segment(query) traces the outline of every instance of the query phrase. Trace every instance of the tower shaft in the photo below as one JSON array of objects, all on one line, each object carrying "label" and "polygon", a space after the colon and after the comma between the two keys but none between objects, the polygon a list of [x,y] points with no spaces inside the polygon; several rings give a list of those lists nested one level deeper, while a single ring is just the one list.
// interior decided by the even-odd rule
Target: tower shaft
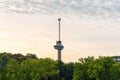
[{"label": "tower shaft", "polygon": [[61,50],[58,50],[58,61],[61,61]]}]

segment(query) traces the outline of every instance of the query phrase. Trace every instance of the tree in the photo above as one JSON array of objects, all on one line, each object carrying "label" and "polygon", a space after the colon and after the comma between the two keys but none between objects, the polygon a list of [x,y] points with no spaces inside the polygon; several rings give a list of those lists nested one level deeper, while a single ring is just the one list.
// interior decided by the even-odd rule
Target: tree
[{"label": "tree", "polygon": [[111,76],[110,74],[111,72],[111,68],[114,68],[112,67],[115,63],[115,61],[110,57],[99,57],[99,59],[96,59],[95,63],[94,63],[93,67],[94,71],[93,69],[91,73],[94,73],[94,77],[98,80],[110,80]]},{"label": "tree", "polygon": [[0,80],[6,80],[6,65],[8,61],[11,57],[11,54],[9,53],[3,52],[5,53],[0,53]]},{"label": "tree", "polygon": [[120,80],[120,63],[118,62],[115,63],[115,65],[114,63],[110,69],[110,80]]},{"label": "tree", "polygon": [[22,62],[20,67],[21,69],[20,75],[21,73],[22,75],[20,76],[24,79],[22,80],[58,80],[59,69],[58,71],[56,64],[57,66],[57,62],[48,58],[44,59],[28,59]]},{"label": "tree", "polygon": [[18,76],[22,74],[19,74],[20,70],[20,66],[19,62],[15,59],[14,60],[13,58],[9,60],[7,65],[6,66],[7,73],[6,74],[7,79],[5,80],[24,80],[20,78],[22,77]]},{"label": "tree", "polygon": [[25,60],[25,56],[20,53],[16,54],[13,54],[12,57],[13,58],[15,59],[20,63]]},{"label": "tree", "polygon": [[96,59],[93,57],[90,57],[86,58],[81,58],[79,61],[81,62],[75,63],[74,67],[74,71],[73,80],[119,80],[120,78],[119,76],[120,72],[120,65],[119,65],[120,63],[115,62],[111,57],[100,57]]},{"label": "tree", "polygon": [[88,71],[90,66],[92,65],[90,64],[93,64],[95,59],[93,58],[95,57],[90,57],[86,58],[82,58],[78,60],[80,61],[74,64],[74,69],[73,80],[92,80],[89,75]]},{"label": "tree", "polygon": [[36,55],[35,54],[27,53],[25,57],[28,58],[34,59],[38,59]]},{"label": "tree", "polygon": [[79,59],[79,62],[73,63],[64,63],[60,61],[56,61],[49,58],[40,58],[40,59],[34,54],[28,54],[24,56],[25,55],[19,54],[14,54],[3,52],[5,53],[0,53],[0,80],[120,80],[120,63],[112,59],[114,58],[108,57],[101,57],[97,58],[91,57],[83,58]]},{"label": "tree", "polygon": [[73,65],[75,64],[71,63],[64,63],[63,66],[63,76],[65,80],[72,80],[73,78],[73,68],[74,70]]}]

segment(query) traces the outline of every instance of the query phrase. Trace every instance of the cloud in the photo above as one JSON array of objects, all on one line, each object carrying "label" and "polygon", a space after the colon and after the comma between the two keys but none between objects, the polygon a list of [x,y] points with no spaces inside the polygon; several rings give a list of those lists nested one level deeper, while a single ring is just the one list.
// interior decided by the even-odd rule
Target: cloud
[{"label": "cloud", "polygon": [[83,17],[88,16],[102,17],[113,18],[120,18],[120,1],[118,0],[0,0],[0,11],[2,12],[6,12],[10,13],[13,12],[17,13],[32,14],[39,14],[39,13],[51,15],[56,14],[60,14],[75,15]]}]

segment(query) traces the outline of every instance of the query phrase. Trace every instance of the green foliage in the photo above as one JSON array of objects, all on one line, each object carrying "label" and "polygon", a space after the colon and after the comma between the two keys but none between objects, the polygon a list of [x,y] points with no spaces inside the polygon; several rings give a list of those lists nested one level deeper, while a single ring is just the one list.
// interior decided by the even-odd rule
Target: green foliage
[{"label": "green foliage", "polygon": [[114,63],[110,69],[110,80],[120,80],[120,63],[116,63],[115,65]]},{"label": "green foliage", "polygon": [[0,80],[6,80],[6,65],[11,56],[11,54],[9,53],[3,52],[5,53],[0,53]]},{"label": "green foliage", "polygon": [[36,55],[34,54],[29,53],[25,55],[25,56],[19,53],[17,54],[13,54],[12,57],[13,58],[15,59],[20,63],[25,60],[29,58],[30,59],[38,59]]},{"label": "green foliage", "polygon": [[120,80],[120,62],[118,62],[114,61],[111,57],[101,57],[97,58],[91,57],[83,58],[79,59],[79,62],[73,63],[64,63],[60,61],[56,61],[49,58],[40,58],[40,59],[34,54],[30,54],[30,53],[25,55],[19,54],[12,54],[4,52],[5,53],[0,53],[0,80]]},{"label": "green foliage", "polygon": [[18,54],[14,54],[13,53],[12,58],[16,59],[20,64],[24,59],[25,61],[25,56],[19,53]]},{"label": "green foliage", "polygon": [[60,61],[58,61],[58,68],[60,72],[59,77],[59,79],[57,80],[72,80],[73,76],[73,65],[75,64],[71,63],[66,63],[66,64]]},{"label": "green foliage", "polygon": [[55,77],[54,78],[56,77],[56,79],[59,73],[59,70],[57,70],[57,65],[56,67],[57,64],[58,63],[50,59],[46,58],[47,59],[37,59],[39,60],[35,59],[28,59],[21,63],[21,72],[23,76],[21,76],[25,79],[23,80],[30,80],[28,79],[33,80],[40,80],[44,79],[47,80],[49,78]]},{"label": "green foliage", "polygon": [[87,58],[83,58],[79,59],[79,62],[77,63],[75,63],[74,68],[74,73],[73,78],[74,76],[73,80],[91,80],[91,79],[88,72],[89,67],[93,64],[91,63],[94,63],[94,57],[89,57]]},{"label": "green foliage", "polygon": [[64,69],[63,68],[64,73],[63,71],[63,76],[65,80],[72,80],[73,76],[73,68],[74,70],[73,65],[75,64],[71,63],[67,63],[63,65]]},{"label": "green foliage", "polygon": [[20,79],[19,74],[19,69],[20,71],[19,67],[20,65],[17,60],[16,60],[12,58],[12,59],[9,60],[7,65],[6,66],[6,71],[7,69],[6,76],[7,79],[5,80],[19,80]]},{"label": "green foliage", "polygon": [[96,76],[95,77],[99,80],[110,80],[110,71],[111,73],[110,69],[112,68],[112,65],[116,62],[110,57],[99,57],[99,59],[96,59],[96,61],[94,65],[98,65],[95,67],[96,71]]},{"label": "green foliage", "polygon": [[78,63],[75,63],[74,68],[74,73],[73,78],[74,76],[73,80],[118,80],[120,79],[119,75],[120,73],[120,67],[119,65],[120,63],[115,62],[111,57],[100,57],[96,59],[93,57],[87,57],[89,58],[84,58],[80,59]]},{"label": "green foliage", "polygon": [[57,66],[57,62],[48,58],[44,59],[27,59],[23,61],[23,62],[19,64],[17,61],[18,60],[12,59],[11,59],[7,65],[7,79],[10,80],[49,80],[47,79],[53,80],[57,80],[59,72],[59,69],[58,71],[56,64]]},{"label": "green foliage", "polygon": [[60,70],[59,72],[58,66],[58,62],[48,58],[40,59],[37,58],[36,55],[32,54],[28,54],[25,56],[21,54],[13,54],[5,53],[1,53],[0,56],[0,80],[59,80]]},{"label": "green foliage", "polygon": [[37,59],[38,59],[36,55],[34,54],[29,53],[27,54],[26,54],[25,58]]}]

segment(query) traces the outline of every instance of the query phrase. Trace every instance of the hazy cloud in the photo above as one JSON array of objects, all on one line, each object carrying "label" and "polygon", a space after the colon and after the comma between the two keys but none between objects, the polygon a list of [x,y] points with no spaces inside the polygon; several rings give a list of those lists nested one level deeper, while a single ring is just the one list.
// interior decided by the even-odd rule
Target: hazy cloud
[{"label": "hazy cloud", "polygon": [[41,13],[46,14],[56,14],[60,13],[61,14],[72,14],[82,16],[97,16],[113,18],[115,17],[120,18],[120,1],[118,0],[0,0],[0,11],[3,12],[9,12],[7,13],[12,12],[20,13],[31,14],[37,14]]}]

